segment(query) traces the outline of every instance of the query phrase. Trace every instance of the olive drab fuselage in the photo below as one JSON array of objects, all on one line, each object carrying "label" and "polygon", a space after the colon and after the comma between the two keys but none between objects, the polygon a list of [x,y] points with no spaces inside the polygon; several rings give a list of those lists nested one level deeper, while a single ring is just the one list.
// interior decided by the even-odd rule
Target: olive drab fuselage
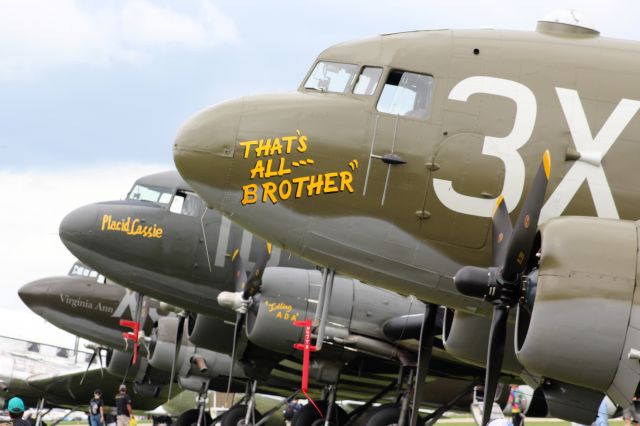
[{"label": "olive drab fuselage", "polygon": [[[640,217],[638,159],[640,155],[640,85],[640,43],[604,38],[594,34],[484,30],[440,30],[392,34],[336,45],[319,54],[318,63],[340,63],[383,68],[379,84],[371,96],[354,94],[351,85],[343,94],[305,88],[304,82],[296,92],[245,97],[213,106],[193,117],[178,131],[173,156],[180,173],[208,203],[251,231],[288,250],[361,279],[437,303],[464,309],[488,309],[483,303],[457,294],[451,278],[461,264],[489,265],[491,249],[489,216],[497,198],[503,194],[509,211],[515,217],[545,150],[550,150],[552,161],[551,180],[541,220],[560,215],[574,214],[633,219]],[[428,117],[420,118],[378,111],[379,98],[396,70],[432,77]],[[304,137],[304,149],[282,149],[288,136]]]}]

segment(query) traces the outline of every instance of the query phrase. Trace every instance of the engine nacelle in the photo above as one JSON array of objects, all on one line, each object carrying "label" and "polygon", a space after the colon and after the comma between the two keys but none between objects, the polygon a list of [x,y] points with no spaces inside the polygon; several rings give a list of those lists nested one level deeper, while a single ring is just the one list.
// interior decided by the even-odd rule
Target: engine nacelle
[{"label": "engine nacelle", "polygon": [[[176,362],[176,372],[183,377],[193,376],[214,378],[229,373],[231,360],[229,355],[222,354],[192,345],[183,333],[183,338]],[[170,372],[175,354],[175,345],[179,320],[177,317],[162,317],[158,321],[150,349],[149,364],[153,367],[163,371]],[[244,377],[243,368],[237,364],[234,368],[234,376]]]},{"label": "engine nacelle", "polygon": [[225,322],[221,319],[198,314],[191,314],[187,320],[187,333],[189,341],[198,347],[208,349],[215,352],[230,354],[232,349],[234,326]]},{"label": "engine nacelle", "polygon": [[[490,327],[492,320],[490,316],[483,316],[475,315],[461,311],[453,311],[447,308],[443,324],[443,342],[446,351],[455,357],[476,366],[485,368]],[[516,358],[514,350],[514,327],[510,324],[507,330],[507,337],[503,365],[504,370],[516,375],[520,374],[522,367]]]},{"label": "engine nacelle", "polygon": [[627,358],[631,349],[640,349],[640,308],[634,303],[640,296],[636,289],[638,269],[638,239],[637,222],[581,217],[563,217],[548,221],[540,230],[541,255],[537,279],[530,279],[526,305],[518,307],[516,334],[516,356],[530,375],[546,379],[543,387],[552,415],[557,415],[554,411],[552,394],[560,396],[572,393],[597,405],[605,391],[618,405],[629,405],[640,380],[640,366],[637,360]]},{"label": "engine nacelle", "polygon": [[[309,270],[293,268],[266,268],[262,280],[262,285],[259,298],[255,298],[256,303],[248,310],[246,324],[247,337],[254,344],[281,353],[290,354],[294,352],[293,345],[302,341],[302,328],[293,325],[294,321],[313,318],[309,301],[313,297],[317,300],[318,290],[322,282],[321,274]],[[343,283],[335,282],[334,289],[341,288]],[[312,281],[316,290],[312,297],[311,291]],[[340,278],[336,277],[336,282]]]},{"label": "engine nacelle", "polygon": [[[408,298],[389,291],[377,288],[347,277],[335,275],[326,330],[326,337],[339,345],[350,346],[354,349],[384,357],[397,357],[397,345],[388,343],[382,326],[389,320],[401,315],[411,315],[424,313],[425,305],[414,299]],[[280,353],[289,354],[294,352],[293,345],[302,341],[303,328],[293,326],[293,321],[311,319],[315,316],[319,292],[322,284],[322,272],[315,270],[307,270],[296,268],[274,267],[265,269],[259,297],[255,298],[256,303],[250,307],[247,317],[247,335],[250,341],[257,345]],[[342,351],[337,344],[330,349],[337,352],[333,354],[340,359],[346,359],[353,356],[353,351]]]},{"label": "engine nacelle", "polygon": [[107,353],[106,362],[107,371],[111,374],[117,377],[123,377],[126,375],[129,377],[133,377],[137,374],[140,363],[135,365],[131,365],[133,353],[129,352],[117,350],[112,350]]}]

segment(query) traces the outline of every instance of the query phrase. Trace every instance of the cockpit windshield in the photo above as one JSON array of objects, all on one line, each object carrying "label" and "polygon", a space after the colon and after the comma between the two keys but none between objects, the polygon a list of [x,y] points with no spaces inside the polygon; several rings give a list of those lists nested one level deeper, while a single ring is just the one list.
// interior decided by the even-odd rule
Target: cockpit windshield
[{"label": "cockpit windshield", "polygon": [[328,62],[321,61],[317,63],[313,71],[303,86],[307,89],[317,90],[322,92],[343,93],[348,92],[354,79],[356,76],[359,68],[358,65]]},{"label": "cockpit windshield", "polygon": [[136,200],[157,203],[165,206],[169,204],[173,194],[173,190],[167,188],[147,186],[138,184],[135,184],[129,193],[127,197],[128,200]]}]

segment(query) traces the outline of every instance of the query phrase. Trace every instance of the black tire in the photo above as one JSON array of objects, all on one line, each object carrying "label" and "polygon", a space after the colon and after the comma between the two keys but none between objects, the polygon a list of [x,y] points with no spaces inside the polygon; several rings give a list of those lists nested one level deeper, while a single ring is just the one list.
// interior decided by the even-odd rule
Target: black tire
[{"label": "black tire", "polygon": [[[292,420],[292,426],[318,426],[324,424],[324,420],[317,411],[313,405],[309,402],[300,409],[294,416]],[[348,414],[339,406],[334,404],[330,421],[330,424],[334,426],[340,426],[345,424],[348,420]],[[317,404],[319,409],[326,414],[328,405],[326,401],[319,401]]]},{"label": "black tire", "polygon": [[[29,417],[28,420],[31,424],[31,425],[35,426],[36,422],[37,422],[37,418],[31,417]],[[43,421],[41,421],[41,426],[47,426],[47,423]]]},{"label": "black tire", "polygon": [[[170,416],[162,415],[160,416],[152,416],[152,423],[154,426],[156,425],[163,424],[171,426],[172,424],[172,419]],[[105,417],[105,423],[107,423],[106,420],[106,414]]]},{"label": "black tire", "polygon": [[398,424],[400,413],[400,405],[391,403],[389,404],[384,404],[377,407],[369,408],[361,420],[360,425],[363,426],[389,426]]},{"label": "black tire", "polygon": [[[247,410],[247,405],[240,405],[232,408],[227,411],[222,417],[220,422],[221,426],[243,426]],[[254,409],[254,413],[255,421],[257,422],[263,417],[258,411]]]},{"label": "black tire", "polygon": [[[192,409],[184,412],[180,415],[176,421],[175,426],[193,426],[197,424],[199,413],[199,409]],[[212,419],[209,413],[205,412],[204,415],[204,419],[205,425],[210,426],[212,423]]]}]

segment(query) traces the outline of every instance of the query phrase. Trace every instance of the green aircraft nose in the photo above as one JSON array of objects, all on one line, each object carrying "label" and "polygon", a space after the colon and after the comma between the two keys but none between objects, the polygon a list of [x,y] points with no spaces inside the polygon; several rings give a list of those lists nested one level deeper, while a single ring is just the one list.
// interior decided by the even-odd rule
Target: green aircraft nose
[{"label": "green aircraft nose", "polygon": [[215,182],[218,190],[223,191],[228,183],[235,150],[239,123],[242,114],[244,99],[238,99],[215,105],[193,116],[183,124],[176,137],[173,149],[174,161],[178,170],[183,177],[188,180],[198,189],[199,184]]},{"label": "green aircraft nose", "polygon": [[65,216],[62,221],[59,228],[59,235],[62,241],[73,254],[76,248],[81,248],[88,249],[92,242],[98,218],[98,207],[95,205],[87,205],[74,210]]},{"label": "green aircraft nose", "polygon": [[23,303],[36,313],[42,315],[43,308],[49,303],[48,299],[49,297],[49,291],[51,284],[51,278],[45,278],[39,280],[33,281],[24,285],[18,290],[18,294]]}]

